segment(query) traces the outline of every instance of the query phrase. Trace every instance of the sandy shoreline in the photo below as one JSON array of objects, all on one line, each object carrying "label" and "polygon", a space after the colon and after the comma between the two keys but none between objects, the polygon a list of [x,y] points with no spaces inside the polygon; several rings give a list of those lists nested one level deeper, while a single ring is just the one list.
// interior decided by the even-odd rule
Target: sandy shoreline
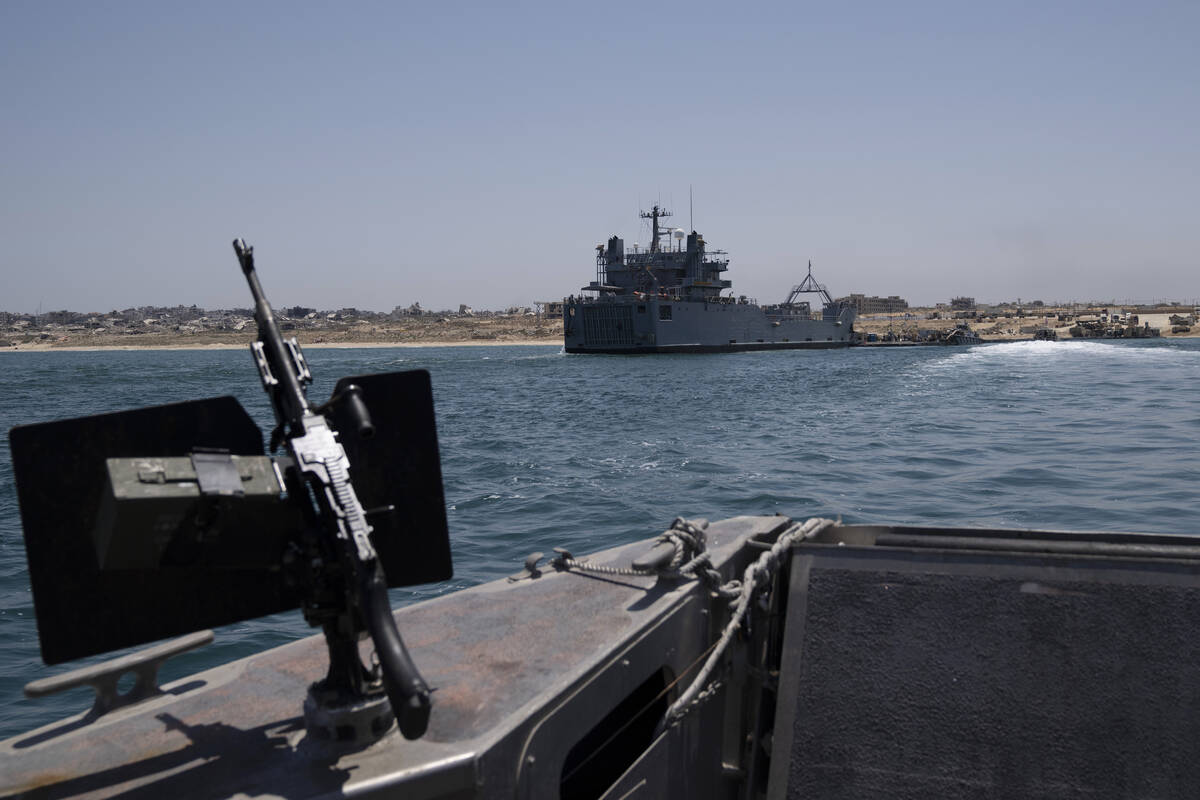
[{"label": "sandy shoreline", "polygon": [[[510,340],[422,341],[391,342],[385,341],[301,343],[304,349],[389,349],[438,348],[462,347],[479,348],[514,346],[563,346],[562,337],[555,338]],[[49,352],[169,351],[212,350],[243,350],[247,348],[251,340],[238,343],[219,342],[201,343],[175,343],[156,345],[88,345],[36,343],[27,343],[17,346],[0,348],[0,353]],[[1192,332],[1159,337],[1165,339],[1200,337],[1200,328]],[[984,336],[984,341],[998,340],[1007,341],[1032,341],[1032,337],[1019,337],[1012,339],[1006,337]],[[1090,341],[1087,339],[1074,339],[1068,335],[1059,341]],[[1107,341],[1124,341],[1120,339]]]},{"label": "sandy shoreline", "polygon": [[[336,329],[284,331],[285,336],[296,335],[305,349],[489,347],[510,346],[563,346],[562,321],[556,320],[531,323],[522,317],[489,319],[428,317],[409,320],[395,326],[354,326]],[[43,332],[40,339],[27,338],[23,341],[0,341],[0,352],[87,352],[167,350],[211,350],[244,349],[254,338],[254,328],[241,331],[158,331],[136,335],[99,331],[89,333],[72,331]],[[907,339],[924,330],[947,332],[962,321],[918,312],[864,316],[855,321],[855,330],[863,335],[874,333],[881,338],[893,332]],[[1031,338],[1037,328],[1054,328],[1060,340],[1069,339],[1072,322],[1060,321],[1054,313],[1035,316],[968,321],[969,325],[985,339],[1017,340]],[[1162,331],[1162,338],[1192,338],[1200,335],[1200,324],[1185,332],[1173,333],[1169,313],[1141,313],[1139,321]]]},{"label": "sandy shoreline", "polygon": [[[11,352],[92,352],[115,351],[144,351],[219,350],[246,349],[252,339],[239,343],[176,343],[156,345],[87,345],[31,343],[0,349],[0,353]],[[511,341],[489,340],[406,342],[332,342],[302,343],[303,349],[352,349],[478,347],[517,346],[540,346],[563,345],[562,338],[524,339]]]}]

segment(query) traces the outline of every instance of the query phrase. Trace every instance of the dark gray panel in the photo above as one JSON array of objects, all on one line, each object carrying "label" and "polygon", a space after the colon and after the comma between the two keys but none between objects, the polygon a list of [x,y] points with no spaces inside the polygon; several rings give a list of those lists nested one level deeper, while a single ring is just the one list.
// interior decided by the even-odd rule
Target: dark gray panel
[{"label": "dark gray panel", "polygon": [[1195,564],[1182,561],[1149,565],[1126,560],[993,554],[909,553],[889,559],[876,548],[839,550],[795,559],[775,747],[772,777],[771,797],[1177,797],[1194,795],[1200,779],[1200,647],[1195,630],[1200,611]]},{"label": "dark gray panel", "polygon": [[389,587],[408,586],[451,579],[453,572],[430,375],[425,369],[341,378],[335,389],[335,395],[351,384],[361,387],[361,397],[374,424],[374,435],[362,439],[346,404],[336,405],[331,418],[350,461],[350,475],[373,530],[371,538],[382,562]]},{"label": "dark gray panel", "polygon": [[105,458],[182,456],[202,446],[244,455],[263,454],[261,432],[233,397],[215,398],[12,428],[9,434],[43,660],[52,664],[298,607],[300,599],[278,571],[195,568],[166,570],[150,569],[101,571],[91,536],[107,480]]}]

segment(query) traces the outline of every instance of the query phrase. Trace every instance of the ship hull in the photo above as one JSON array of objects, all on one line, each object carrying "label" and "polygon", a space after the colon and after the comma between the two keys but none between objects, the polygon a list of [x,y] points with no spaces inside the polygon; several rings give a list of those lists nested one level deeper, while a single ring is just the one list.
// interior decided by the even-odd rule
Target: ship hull
[{"label": "ship hull", "polygon": [[716,345],[688,344],[645,347],[597,347],[564,345],[565,352],[569,354],[610,354],[615,355],[644,354],[717,353],[809,349],[837,349],[850,346],[850,342],[781,342],[779,343],[755,343]]},{"label": "ship hull", "polygon": [[569,354],[635,354],[698,353],[841,348],[853,345],[853,309],[843,309],[837,319],[812,319],[808,313],[770,313],[755,304],[676,300],[664,298],[619,298],[608,300],[577,300],[564,305],[564,349]]}]

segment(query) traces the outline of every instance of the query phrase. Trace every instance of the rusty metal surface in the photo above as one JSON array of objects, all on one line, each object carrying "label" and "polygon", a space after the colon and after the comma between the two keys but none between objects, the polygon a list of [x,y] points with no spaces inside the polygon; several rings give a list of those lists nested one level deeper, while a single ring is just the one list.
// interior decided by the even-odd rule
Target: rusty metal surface
[{"label": "rusty metal surface", "polygon": [[[517,582],[497,581],[400,610],[396,618],[416,664],[434,689],[434,712],[425,738],[409,743],[394,733],[358,751],[309,741],[304,733],[300,709],[308,684],[323,676],[327,656],[322,638],[312,637],[198,674],[164,687],[167,694],[89,722],[82,715],[0,743],[0,794],[28,793],[34,797],[220,797],[239,793],[290,798],[370,794],[402,782],[409,797],[491,796],[493,774],[509,774],[515,782],[517,767],[483,770],[479,764],[485,753],[502,762],[520,739],[616,649],[625,646],[692,596],[703,594],[695,582],[661,585],[652,578],[597,577],[546,570],[540,578]],[[778,531],[787,520],[779,517],[745,517],[712,524],[708,540],[714,563],[730,577],[744,539]],[[650,549],[646,541],[593,555],[594,562],[626,566]]]}]

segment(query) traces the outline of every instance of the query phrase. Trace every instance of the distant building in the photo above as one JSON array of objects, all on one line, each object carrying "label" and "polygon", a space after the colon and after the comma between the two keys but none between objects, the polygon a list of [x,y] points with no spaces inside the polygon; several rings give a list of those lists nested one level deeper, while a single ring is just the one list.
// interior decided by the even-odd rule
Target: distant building
[{"label": "distant building", "polygon": [[976,306],[975,298],[971,297],[956,297],[950,299],[950,308],[953,310],[974,310]]},{"label": "distant building", "polygon": [[909,307],[908,302],[896,295],[886,297],[870,296],[853,293],[845,297],[837,298],[836,302],[849,304],[861,315],[868,314],[893,313],[907,310]]},{"label": "distant building", "polygon": [[411,306],[407,307],[396,306],[389,316],[394,319],[402,317],[413,316],[421,316],[430,315],[432,312],[423,309],[418,302],[414,302]]}]

